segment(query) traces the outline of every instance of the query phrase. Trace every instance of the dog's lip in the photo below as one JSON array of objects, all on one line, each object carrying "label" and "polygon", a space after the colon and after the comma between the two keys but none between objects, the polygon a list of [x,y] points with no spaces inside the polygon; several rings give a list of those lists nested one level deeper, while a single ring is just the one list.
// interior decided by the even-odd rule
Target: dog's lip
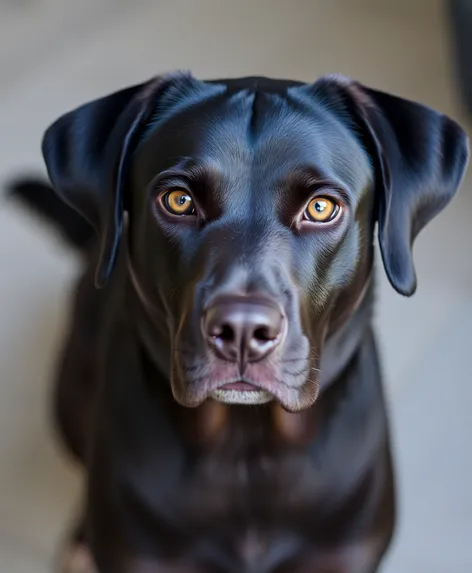
[{"label": "dog's lip", "polygon": [[[187,407],[197,407],[208,399],[216,396],[219,401],[238,404],[240,400],[248,404],[253,403],[264,395],[265,402],[271,400],[277,402],[286,410],[294,412],[304,409],[312,404],[316,398],[317,383],[315,379],[308,376],[309,372],[308,364],[303,363],[305,374],[301,370],[295,379],[285,380],[276,362],[263,365],[249,364],[244,372],[240,372],[237,364],[217,360],[209,364],[202,373],[195,376],[190,372],[188,378],[184,375],[182,379],[174,374],[172,381],[174,395],[181,404]],[[238,382],[239,390],[229,386]],[[251,387],[239,386],[242,381]]]},{"label": "dog's lip", "polygon": [[284,387],[274,379],[273,381],[266,380],[262,381],[256,380],[248,376],[239,374],[237,377],[224,379],[217,382],[215,380],[207,389],[207,395],[208,395],[215,391],[221,392],[242,393],[248,393],[252,392],[257,393],[263,393],[272,395],[273,399],[283,401]]},{"label": "dog's lip", "polygon": [[226,383],[218,387],[218,390],[238,391],[245,392],[255,391],[260,391],[261,389],[256,387],[254,384],[247,382],[243,380],[238,381]]},{"label": "dog's lip", "polygon": [[[198,407],[205,401],[210,398],[225,402],[230,398],[229,403],[244,403],[239,401],[239,395],[245,404],[256,403],[257,398],[261,399],[265,402],[274,400],[280,404],[283,409],[292,412],[296,412],[312,405],[314,400],[307,401],[302,394],[303,386],[297,387],[289,387],[274,380],[274,382],[254,380],[248,377],[242,376],[217,380],[211,380],[206,386],[196,385],[188,392],[186,396],[182,396],[182,405],[189,407]],[[235,383],[239,389],[232,387]],[[238,386],[243,382],[245,386]]]}]

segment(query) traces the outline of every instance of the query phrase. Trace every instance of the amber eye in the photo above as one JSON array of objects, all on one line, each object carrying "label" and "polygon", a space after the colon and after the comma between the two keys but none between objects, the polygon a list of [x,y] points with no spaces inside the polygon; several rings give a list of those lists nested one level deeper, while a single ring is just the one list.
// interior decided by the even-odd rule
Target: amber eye
[{"label": "amber eye", "polygon": [[313,222],[324,223],[329,222],[335,219],[340,210],[339,204],[332,199],[325,197],[317,197],[319,198],[312,199],[305,210],[305,218]]},{"label": "amber eye", "polygon": [[171,214],[181,216],[195,215],[195,209],[193,200],[186,190],[181,189],[169,190],[162,195],[162,201],[165,207]]}]

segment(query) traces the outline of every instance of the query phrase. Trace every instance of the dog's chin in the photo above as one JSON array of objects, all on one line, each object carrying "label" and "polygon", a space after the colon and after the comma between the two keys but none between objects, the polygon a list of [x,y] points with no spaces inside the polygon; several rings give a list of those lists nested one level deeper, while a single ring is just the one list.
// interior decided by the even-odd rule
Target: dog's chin
[{"label": "dog's chin", "polygon": [[226,404],[253,405],[259,405],[271,402],[275,399],[274,395],[267,391],[256,387],[251,384],[242,381],[231,384],[226,384],[210,392],[210,397],[215,400],[221,403]]}]

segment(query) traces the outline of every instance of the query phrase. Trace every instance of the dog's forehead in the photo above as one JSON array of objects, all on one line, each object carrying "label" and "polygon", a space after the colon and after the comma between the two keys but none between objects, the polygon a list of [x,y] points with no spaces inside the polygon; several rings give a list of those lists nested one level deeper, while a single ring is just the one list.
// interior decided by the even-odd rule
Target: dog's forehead
[{"label": "dog's forehead", "polygon": [[206,82],[200,82],[199,97],[181,101],[174,113],[169,113],[164,121],[158,121],[146,136],[137,153],[137,166],[148,181],[160,172],[188,162],[210,165],[225,174],[240,173],[244,170],[283,178],[284,173],[310,166],[324,177],[334,179],[352,188],[363,187],[371,171],[367,155],[351,130],[323,105],[298,93],[296,89],[304,83],[256,77]]}]

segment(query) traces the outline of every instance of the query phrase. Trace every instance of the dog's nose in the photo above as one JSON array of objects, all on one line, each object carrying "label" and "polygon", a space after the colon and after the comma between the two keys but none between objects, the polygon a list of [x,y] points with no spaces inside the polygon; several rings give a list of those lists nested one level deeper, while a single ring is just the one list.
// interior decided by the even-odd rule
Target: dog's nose
[{"label": "dog's nose", "polygon": [[207,309],[204,315],[202,323],[203,333],[209,345],[225,360],[239,363],[243,370],[246,363],[260,361],[270,354],[280,343],[283,337],[284,325],[284,315],[280,307],[274,301],[262,297],[244,296],[226,296],[217,298]]}]

